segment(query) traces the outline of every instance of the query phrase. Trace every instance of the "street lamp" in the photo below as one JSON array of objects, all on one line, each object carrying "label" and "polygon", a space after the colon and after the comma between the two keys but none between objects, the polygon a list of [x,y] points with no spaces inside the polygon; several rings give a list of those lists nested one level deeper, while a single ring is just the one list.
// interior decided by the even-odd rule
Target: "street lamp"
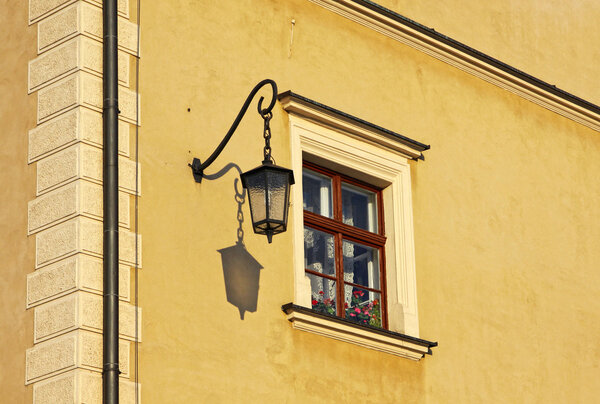
[{"label": "street lamp", "polygon": [[290,186],[294,184],[294,178],[292,170],[275,165],[271,153],[270,141],[271,135],[269,122],[272,117],[272,110],[276,102],[277,90],[276,84],[273,80],[265,79],[257,84],[251,91],[231,127],[217,148],[203,164],[198,158],[194,158],[192,164],[188,164],[191,168],[195,181],[200,183],[204,175],[204,171],[218,156],[222,151],[235,131],[256,93],[264,86],[268,84],[272,86],[273,96],[268,108],[262,109],[262,102],[265,97],[260,98],[257,106],[258,112],[264,120],[264,127],[263,136],[265,141],[264,152],[264,158],[261,165],[240,175],[243,187],[248,190],[249,202],[254,233],[266,235],[269,243],[271,243],[273,235],[286,231],[289,206]]}]

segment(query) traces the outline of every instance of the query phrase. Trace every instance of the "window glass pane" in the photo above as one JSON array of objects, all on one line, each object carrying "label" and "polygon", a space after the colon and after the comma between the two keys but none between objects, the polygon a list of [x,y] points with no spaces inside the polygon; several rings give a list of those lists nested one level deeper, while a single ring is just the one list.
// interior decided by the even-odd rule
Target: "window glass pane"
[{"label": "window glass pane", "polygon": [[331,218],[333,217],[332,200],[332,180],[328,177],[316,172],[303,168],[303,209],[317,214]]},{"label": "window glass pane", "polygon": [[334,236],[308,227],[304,227],[304,252],[305,268],[316,272],[323,273],[328,275],[335,276],[335,259]]},{"label": "window glass pane", "polygon": [[378,249],[350,241],[344,240],[342,245],[343,255],[343,259],[344,281],[362,285],[374,289],[380,289],[380,282],[379,253]]},{"label": "window glass pane", "polygon": [[346,183],[342,183],[342,205],[343,223],[376,233],[377,231],[377,205],[375,193]]},{"label": "window glass pane", "polygon": [[380,293],[372,292],[359,288],[353,287],[349,285],[345,285],[345,303],[344,301],[345,317],[349,320],[364,325],[369,325],[377,327],[382,327],[381,298]]},{"label": "window glass pane", "polygon": [[330,279],[325,278],[312,274],[306,274],[310,278],[311,286],[311,292],[312,308],[320,312],[335,315],[336,313],[336,282]]}]

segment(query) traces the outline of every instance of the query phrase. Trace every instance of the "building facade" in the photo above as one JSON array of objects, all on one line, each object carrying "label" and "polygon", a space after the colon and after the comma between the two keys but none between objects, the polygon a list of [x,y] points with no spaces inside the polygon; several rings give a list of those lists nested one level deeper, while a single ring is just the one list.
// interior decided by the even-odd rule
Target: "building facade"
[{"label": "building facade", "polygon": [[[593,43],[600,7],[592,0],[569,4],[535,1],[469,6],[454,0],[444,3],[385,0],[290,0],[146,2],[118,1],[119,166],[119,384],[121,403],[507,403],[594,403],[598,397],[600,314],[600,208],[596,202],[600,194],[600,111],[595,68],[599,55]],[[0,209],[2,232],[0,310],[0,390],[6,403],[102,403],[102,263],[103,256],[102,1],[31,0],[27,2],[3,1],[0,118],[2,134]],[[269,146],[275,164],[293,170],[287,230],[268,239],[253,232],[252,221],[261,214],[253,210],[239,175],[262,164],[265,121],[256,111],[259,97],[263,107],[273,100]],[[224,150],[196,182],[190,167],[195,157],[204,163],[221,142],[253,87],[267,77],[277,83],[276,95],[268,84],[258,92]]]}]

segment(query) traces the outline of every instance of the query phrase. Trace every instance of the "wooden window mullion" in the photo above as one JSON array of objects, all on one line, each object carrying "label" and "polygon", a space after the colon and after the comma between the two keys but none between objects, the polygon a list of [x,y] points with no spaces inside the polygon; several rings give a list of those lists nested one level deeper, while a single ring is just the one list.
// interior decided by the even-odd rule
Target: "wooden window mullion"
[{"label": "wooden window mullion", "polygon": [[336,284],[337,292],[337,299],[338,316],[343,317],[345,316],[344,305],[344,299],[343,264],[342,237],[341,233],[336,233],[335,238],[335,244],[336,266],[336,274],[337,280]]}]

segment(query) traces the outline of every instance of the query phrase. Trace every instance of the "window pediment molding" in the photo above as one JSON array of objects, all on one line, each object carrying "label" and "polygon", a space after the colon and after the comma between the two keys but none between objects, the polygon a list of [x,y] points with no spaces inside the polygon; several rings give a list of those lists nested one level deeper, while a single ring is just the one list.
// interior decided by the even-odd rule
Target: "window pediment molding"
[{"label": "window pediment molding", "polygon": [[291,114],[296,115],[317,123],[321,125],[325,125],[332,129],[342,131],[344,134],[354,136],[364,141],[381,146],[400,153],[407,158],[412,159],[424,159],[422,151],[429,150],[430,146],[422,143],[390,130],[366,121],[289,91],[277,95],[285,111]]}]

